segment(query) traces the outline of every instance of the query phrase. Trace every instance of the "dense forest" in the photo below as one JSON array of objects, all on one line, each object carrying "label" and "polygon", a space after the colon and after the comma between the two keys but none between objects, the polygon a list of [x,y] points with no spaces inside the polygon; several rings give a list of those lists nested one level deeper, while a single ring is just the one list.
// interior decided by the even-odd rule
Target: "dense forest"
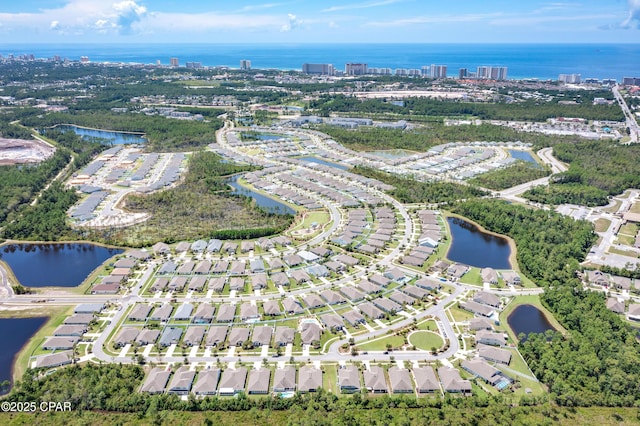
[{"label": "dense forest", "polygon": [[640,173],[638,173],[638,165],[640,161],[640,145],[621,145],[613,142],[595,141],[575,143],[557,143],[552,145],[554,155],[560,160],[569,164],[569,168],[566,172],[552,176],[550,188],[535,188],[523,195],[534,201],[550,204],[572,203],[592,206],[608,204],[607,196],[617,195],[629,188],[636,188],[640,186]]},{"label": "dense forest", "polygon": [[576,136],[551,136],[528,132],[520,132],[508,127],[489,124],[484,123],[480,125],[445,125],[440,119],[407,130],[366,127],[362,127],[356,130],[350,130],[338,127],[325,125],[317,128],[322,132],[327,134],[349,148],[360,151],[365,151],[391,149],[404,149],[423,152],[434,146],[452,142],[469,142],[486,141],[509,142],[518,141],[544,146],[560,142],[573,143],[585,140]]},{"label": "dense forest", "polygon": [[256,207],[250,198],[230,194],[230,188],[225,182],[225,176],[247,170],[252,170],[251,166],[241,166],[223,161],[221,157],[212,152],[204,151],[193,154],[189,160],[189,167],[183,182],[176,187],[146,195],[131,194],[124,199],[124,206],[128,211],[149,213],[152,217],[144,223],[126,228],[98,231],[93,237],[109,243],[137,246],[150,245],[157,241],[172,242],[183,240],[194,240],[200,238],[224,237],[228,238],[257,237],[274,234],[282,231],[290,225],[293,218],[288,215],[270,214]]},{"label": "dense forest", "polygon": [[391,174],[371,168],[362,166],[355,166],[351,171],[367,177],[376,179],[395,187],[396,188],[387,193],[403,203],[450,203],[462,199],[468,199],[486,195],[486,192],[471,186],[449,182],[424,182],[418,181],[409,177],[403,177]]},{"label": "dense forest", "polygon": [[457,116],[472,117],[487,120],[503,120],[543,122],[550,118],[563,117],[579,117],[589,120],[599,120],[624,121],[624,116],[618,105],[594,105],[590,102],[571,104],[560,104],[555,100],[547,102],[532,101],[516,102],[471,102],[456,100],[442,100],[430,98],[408,98],[404,100],[404,106],[397,105],[378,99],[371,99],[361,100],[357,98],[343,95],[325,95],[309,103],[309,109],[316,112],[320,115],[328,116],[332,113],[348,112],[369,113],[391,113],[409,116],[418,116],[453,117]]},{"label": "dense forest", "polygon": [[505,168],[493,170],[478,176],[468,181],[470,184],[498,191],[502,190],[528,182],[548,176],[550,171],[528,162],[520,161],[513,165]]},{"label": "dense forest", "polygon": [[521,346],[524,357],[534,373],[550,388],[552,397],[558,404],[570,406],[637,406],[640,402],[640,347],[631,328],[618,316],[606,309],[603,294],[583,290],[580,282],[575,273],[589,248],[596,240],[592,224],[566,217],[551,211],[535,210],[497,200],[472,200],[455,206],[454,212],[474,220],[491,231],[507,235],[514,239],[518,248],[517,258],[522,271],[545,289],[541,299],[545,305],[569,332],[567,336],[556,334],[532,336]]}]

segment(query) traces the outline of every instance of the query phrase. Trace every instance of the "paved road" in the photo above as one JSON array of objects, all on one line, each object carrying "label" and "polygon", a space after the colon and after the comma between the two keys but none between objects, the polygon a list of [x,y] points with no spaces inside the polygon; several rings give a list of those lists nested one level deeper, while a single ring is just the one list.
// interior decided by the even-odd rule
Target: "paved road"
[{"label": "paved road", "polygon": [[[13,289],[10,284],[7,277],[7,273],[2,264],[0,264],[0,285],[3,290],[3,296],[7,298],[7,299],[11,299],[14,295]],[[6,295],[4,294],[6,291]]]},{"label": "paved road", "polygon": [[635,117],[628,107],[622,95],[620,94],[618,84],[611,89],[615,98],[619,104],[625,116],[627,126],[630,130],[630,143],[635,143],[640,142],[640,128]]}]

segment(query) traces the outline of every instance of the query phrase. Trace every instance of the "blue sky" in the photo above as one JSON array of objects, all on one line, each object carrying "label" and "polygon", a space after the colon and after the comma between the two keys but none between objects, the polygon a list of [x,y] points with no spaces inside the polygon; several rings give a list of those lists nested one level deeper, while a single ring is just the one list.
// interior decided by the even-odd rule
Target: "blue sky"
[{"label": "blue sky", "polygon": [[198,0],[5,0],[0,6],[0,43],[87,42],[93,43],[138,42],[268,43],[273,42],[313,43],[319,42],[468,43],[512,43],[517,42],[560,43],[565,42],[616,43],[640,43],[640,0],[582,0],[565,2],[509,0],[436,1],[432,0],[292,0],[236,1]]}]

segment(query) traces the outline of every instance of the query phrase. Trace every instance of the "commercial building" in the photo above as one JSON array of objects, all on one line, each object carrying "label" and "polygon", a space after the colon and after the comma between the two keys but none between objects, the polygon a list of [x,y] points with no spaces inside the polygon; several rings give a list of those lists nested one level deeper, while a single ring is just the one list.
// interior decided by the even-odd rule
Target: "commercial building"
[{"label": "commercial building", "polygon": [[331,76],[335,74],[335,70],[333,64],[324,64],[304,63],[302,66],[302,72],[306,74],[321,75],[327,75]]},{"label": "commercial building", "polygon": [[577,84],[581,83],[581,74],[560,74],[558,78],[558,82],[572,84]]},{"label": "commercial building", "polygon": [[365,63],[347,63],[345,67],[345,74],[353,76],[354,75],[364,75],[368,73],[368,65]]},{"label": "commercial building", "polygon": [[170,58],[170,66],[174,67],[178,67],[179,65],[179,59],[175,57],[171,57],[173,58]]},{"label": "commercial building", "polygon": [[242,59],[240,62],[240,69],[243,70],[250,70],[251,68],[251,62],[250,60]]}]

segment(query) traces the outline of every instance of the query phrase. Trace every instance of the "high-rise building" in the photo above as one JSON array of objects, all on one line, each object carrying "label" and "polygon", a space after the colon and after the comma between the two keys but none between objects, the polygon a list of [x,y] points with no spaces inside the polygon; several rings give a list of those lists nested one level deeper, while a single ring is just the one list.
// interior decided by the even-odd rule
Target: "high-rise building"
[{"label": "high-rise building", "polygon": [[624,77],[622,83],[623,85],[628,86],[636,86],[640,85],[640,77]]},{"label": "high-rise building", "polygon": [[179,65],[179,59],[177,57],[174,57],[170,58],[170,66],[173,67],[178,67]]},{"label": "high-rise building", "polygon": [[429,68],[429,76],[433,78],[446,78],[447,76],[447,66],[445,65],[438,65],[432,64]]},{"label": "high-rise building", "polygon": [[186,62],[186,68],[197,69],[202,68],[202,64],[199,62]]},{"label": "high-rise building", "polygon": [[240,69],[243,70],[250,70],[251,68],[251,62],[250,60],[242,59],[240,62]]},{"label": "high-rise building", "polygon": [[577,84],[581,83],[581,74],[560,74],[558,78],[558,81],[564,83],[573,84]]},{"label": "high-rise building", "polygon": [[425,77],[428,77],[430,75],[430,71],[429,66],[422,66],[421,69],[421,75]]},{"label": "high-rise building", "polygon": [[328,75],[335,75],[335,70],[332,64],[318,64],[304,63],[302,66],[302,70],[305,74]]},{"label": "high-rise building", "polygon": [[363,75],[367,74],[368,68],[367,64],[365,63],[347,63],[345,67],[345,74],[348,75]]},{"label": "high-rise building", "polygon": [[459,79],[464,79],[468,77],[468,69],[466,68],[460,68],[459,71],[459,76],[458,74]]},{"label": "high-rise building", "polygon": [[479,79],[502,80],[506,80],[507,76],[508,68],[506,67],[481,66],[480,66],[476,69],[476,78]]},{"label": "high-rise building", "polygon": [[88,56],[81,56],[80,61],[82,63],[88,63],[89,61],[89,60]]}]

